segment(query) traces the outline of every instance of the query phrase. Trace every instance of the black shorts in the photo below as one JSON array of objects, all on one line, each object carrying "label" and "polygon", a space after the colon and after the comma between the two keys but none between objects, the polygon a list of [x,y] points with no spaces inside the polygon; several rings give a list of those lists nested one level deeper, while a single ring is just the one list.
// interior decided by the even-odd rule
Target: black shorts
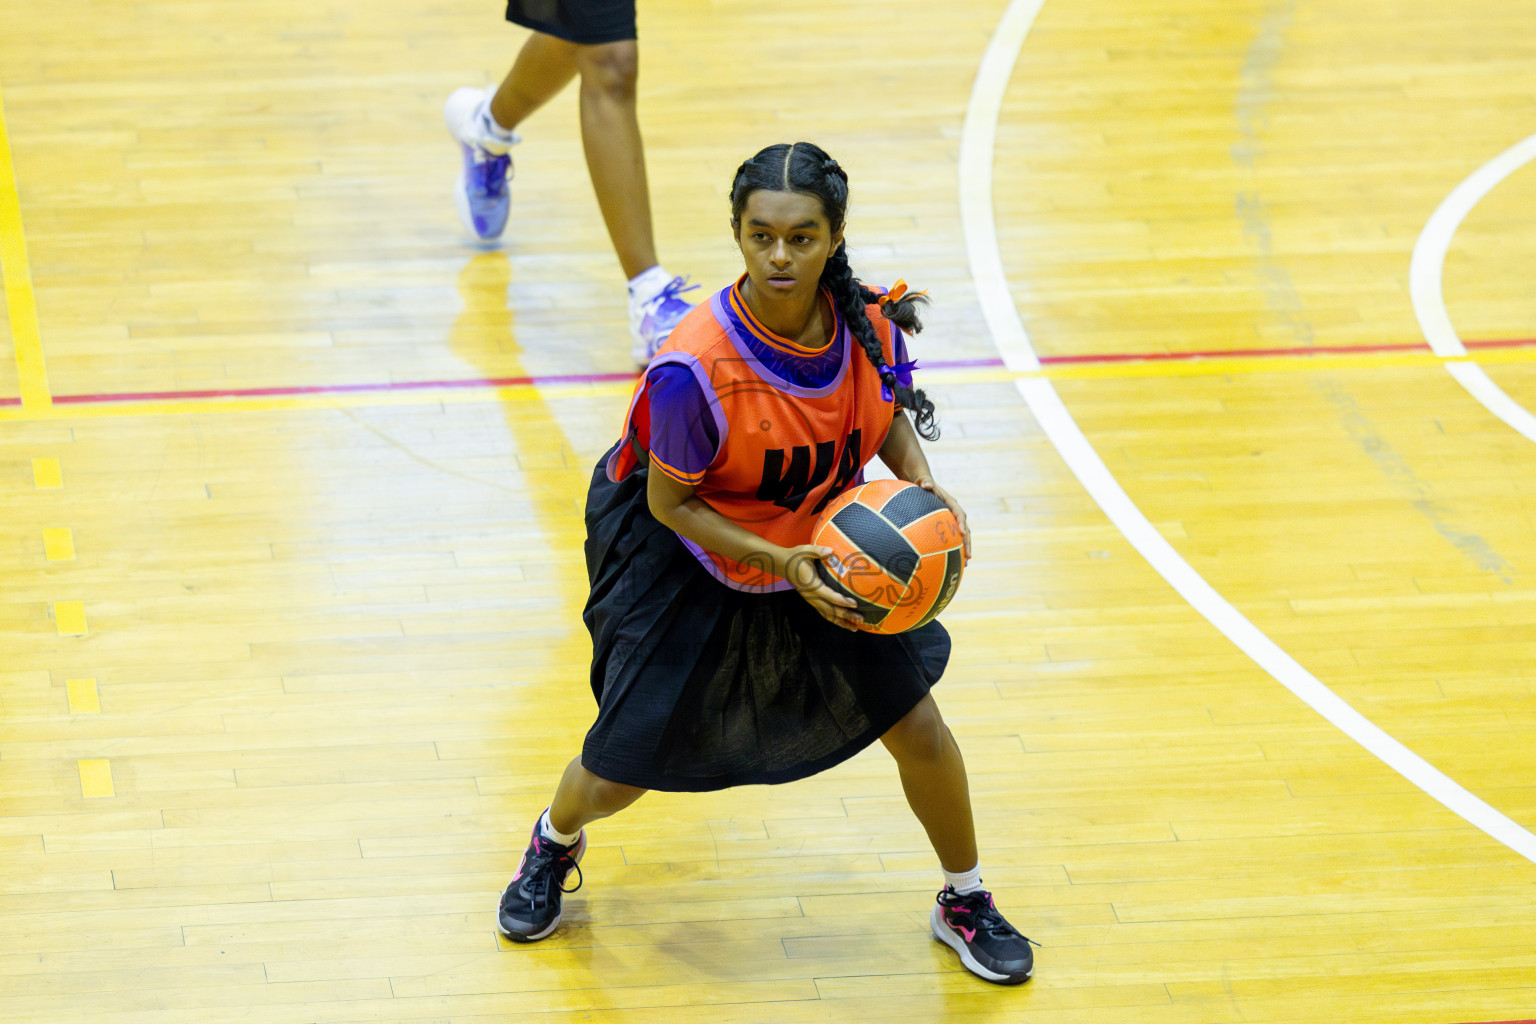
[{"label": "black shorts", "polygon": [[535,31],[577,44],[594,45],[633,40],[637,38],[635,0],[508,0],[506,16],[507,20]]}]

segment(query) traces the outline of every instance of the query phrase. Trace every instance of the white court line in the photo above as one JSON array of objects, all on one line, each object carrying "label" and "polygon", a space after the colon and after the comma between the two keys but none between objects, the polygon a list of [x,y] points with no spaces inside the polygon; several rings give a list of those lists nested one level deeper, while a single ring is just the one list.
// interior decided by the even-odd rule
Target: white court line
[{"label": "white court line", "polygon": [[[1410,297],[1422,331],[1432,350],[1441,357],[1465,357],[1468,353],[1450,322],[1443,295],[1443,266],[1455,232],[1479,201],[1509,176],[1536,157],[1536,135],[1532,135],[1488,162],[1454,189],[1430,217],[1416,243],[1410,264]],[[1536,443],[1536,418],[1494,383],[1479,366],[1472,363],[1446,363],[1446,369],[1474,397],[1499,418],[1528,439]]]},{"label": "white court line", "polygon": [[[1536,862],[1536,836],[1465,789],[1364,717],[1300,665],[1211,587],[1162,537],[1113,478],[1047,379],[1024,379],[1015,383],[1033,414],[1074,474],[1116,527],[1164,579],[1205,618],[1270,675],[1344,733],[1448,809],[1529,861]],[[959,185],[962,221],[971,268],[989,330],[1009,369],[1036,370],[1040,365],[1009,293],[997,243],[992,201],[992,174],[997,118],[1013,66],[1044,0],[1012,0],[992,37],[977,74],[963,130],[959,162]]]}]

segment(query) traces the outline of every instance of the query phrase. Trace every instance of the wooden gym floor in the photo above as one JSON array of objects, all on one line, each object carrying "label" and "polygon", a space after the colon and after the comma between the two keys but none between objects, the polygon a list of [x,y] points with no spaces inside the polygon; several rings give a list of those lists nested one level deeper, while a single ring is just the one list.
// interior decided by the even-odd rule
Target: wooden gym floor
[{"label": "wooden gym floor", "polygon": [[[1536,442],[1515,428],[1536,398],[1536,169],[1524,154],[1489,171],[1477,200],[1426,234],[1437,207],[1536,125],[1534,0],[1059,0],[954,4],[641,1],[642,107],[660,245],[668,267],[716,289],[737,272],[723,195],[738,161],[768,142],[814,138],[851,169],[856,268],[877,283],[903,276],[937,300],[919,352],[946,431],[931,459],[974,516],[978,556],[947,618],[957,655],[937,694],[970,763],[987,880],[1012,920],[1043,944],[1032,983],[1005,991],[971,978],[925,931],[938,869],[878,747],[812,781],[705,796],[654,796],[593,830],[585,880],[557,937],[529,949],[497,943],[491,912],[537,814],[588,723],[579,508],[591,462],[614,437],[629,384],[621,286],[582,164],[572,90],[525,126],[507,243],[485,251],[467,244],[451,208],[456,156],[439,120],[449,90],[500,76],[522,39],[494,2],[9,3],[0,42],[0,234],[5,282],[0,411],[0,1021],[109,1024],[507,1021],[1387,1022],[1440,1024],[1536,1017],[1536,742]],[[1150,523],[1133,545],[1079,481],[1113,479]],[[1415,312],[1442,304],[1457,337],[1431,350]],[[1506,423],[1461,385],[1480,368],[1507,399]],[[1433,767],[1423,789],[1361,744],[1403,764],[1395,740]],[[983,311],[1017,309],[1040,363]],[[976,285],[972,261],[1001,258],[1007,289]],[[982,152],[994,203],[960,185]],[[1249,656],[1271,642],[1295,662],[1272,673]],[[1052,444],[1080,427],[1091,449]]]}]

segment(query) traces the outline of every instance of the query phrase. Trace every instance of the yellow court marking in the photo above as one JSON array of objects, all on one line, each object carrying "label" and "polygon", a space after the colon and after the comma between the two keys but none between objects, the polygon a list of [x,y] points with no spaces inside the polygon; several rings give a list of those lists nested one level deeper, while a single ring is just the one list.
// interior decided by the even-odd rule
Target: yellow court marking
[{"label": "yellow court marking", "polygon": [[39,489],[57,489],[63,487],[62,473],[60,461],[56,458],[33,458],[32,463],[35,485]]},{"label": "yellow court marking", "polygon": [[52,561],[73,560],[76,555],[71,529],[67,527],[44,529],[43,534],[45,553],[48,560]]},{"label": "yellow court marking", "polygon": [[22,409],[29,414],[44,414],[51,406],[51,397],[43,355],[35,300],[21,217],[19,198],[4,115],[3,99],[0,99],[0,273],[3,277],[21,393]]},{"label": "yellow court marking", "polygon": [[92,759],[77,761],[80,780],[82,796],[88,798],[113,797],[115,794],[110,761],[105,759]]},{"label": "yellow court marking", "polygon": [[65,601],[54,603],[54,612],[58,634],[62,636],[88,636],[88,628],[82,601]]},{"label": "yellow court marking", "polygon": [[73,714],[91,714],[100,712],[99,692],[95,678],[67,679],[66,686],[69,710]]}]

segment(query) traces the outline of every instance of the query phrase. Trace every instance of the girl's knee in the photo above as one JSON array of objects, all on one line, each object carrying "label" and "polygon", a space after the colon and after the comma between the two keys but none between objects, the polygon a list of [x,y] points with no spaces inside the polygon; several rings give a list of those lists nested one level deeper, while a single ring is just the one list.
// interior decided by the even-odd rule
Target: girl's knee
[{"label": "girl's knee", "polygon": [[577,60],[584,86],[618,98],[627,98],[635,94],[638,78],[638,46],[631,41],[582,48]]},{"label": "girl's knee", "polygon": [[881,738],[896,759],[938,760],[943,756],[950,740],[948,728],[931,696],[927,696]]},{"label": "girl's knee", "polygon": [[587,787],[589,798],[595,808],[611,813],[629,806],[641,797],[647,791],[640,788],[604,779],[588,772]]}]

